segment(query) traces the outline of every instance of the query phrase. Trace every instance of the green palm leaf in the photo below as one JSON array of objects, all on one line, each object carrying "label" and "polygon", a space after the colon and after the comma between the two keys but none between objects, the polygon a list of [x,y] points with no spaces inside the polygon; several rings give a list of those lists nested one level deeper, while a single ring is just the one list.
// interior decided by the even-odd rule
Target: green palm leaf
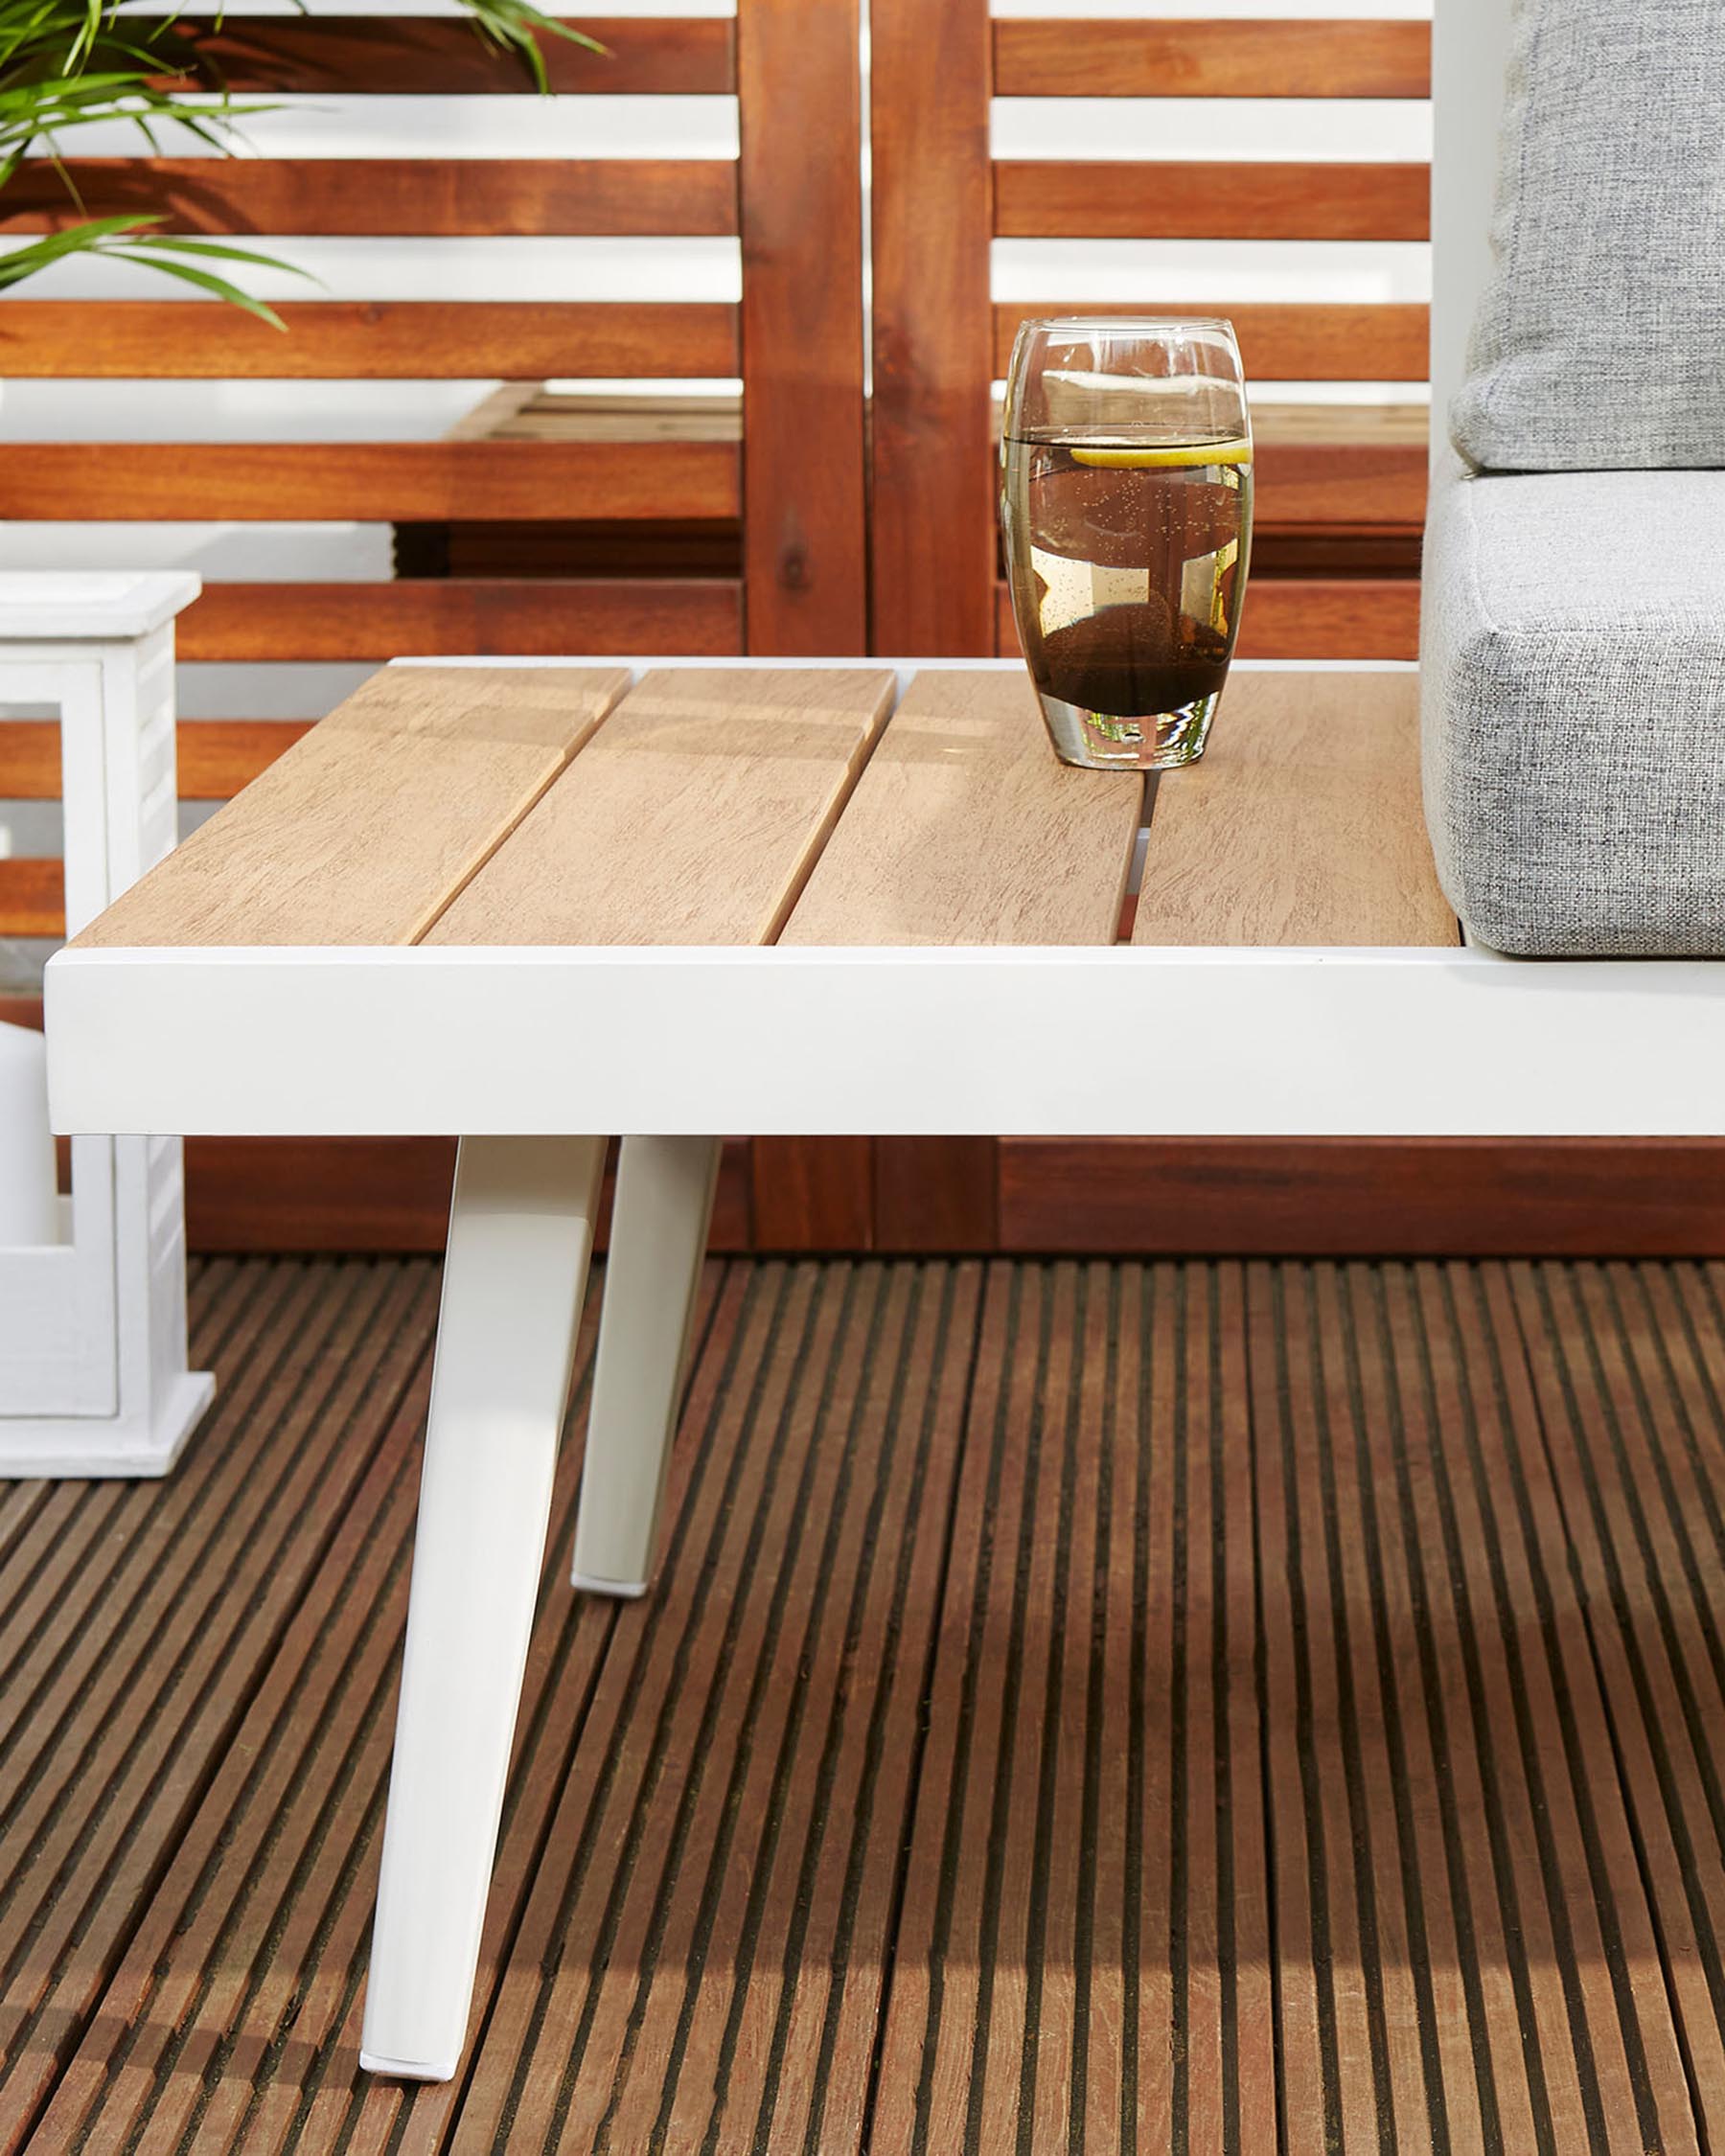
[{"label": "green palm leaf", "polygon": [[[60,138],[74,129],[112,122],[127,124],[159,155],[162,133],[173,129],[219,154],[231,153],[242,139],[239,123],[272,106],[232,102],[210,57],[181,26],[177,10],[158,18],[128,17],[123,0],[0,0],[0,195],[29,155],[44,156],[58,173],[74,211],[83,209],[71,172],[61,161]],[[151,229],[161,219],[141,215],[88,218],[0,254],[0,293],[74,255],[120,258],[209,292],[281,329],[274,311],[206,264],[214,260],[264,270],[290,268],[268,255],[206,241],[165,237]],[[540,38],[553,35],[602,55],[606,48],[525,0],[463,0],[476,35],[518,59],[540,93],[549,89]]]}]

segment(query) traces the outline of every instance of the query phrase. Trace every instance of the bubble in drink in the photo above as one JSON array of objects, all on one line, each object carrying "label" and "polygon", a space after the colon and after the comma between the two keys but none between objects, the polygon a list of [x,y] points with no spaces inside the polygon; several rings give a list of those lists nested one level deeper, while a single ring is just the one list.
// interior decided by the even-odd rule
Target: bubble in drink
[{"label": "bubble in drink", "polygon": [[1178,442],[1061,437],[1006,440],[1005,499],[1009,583],[1024,654],[1052,729],[1081,729],[1087,758],[1150,766],[1185,760],[1189,743],[1203,740],[1236,644],[1252,529],[1252,447],[1244,438]]}]

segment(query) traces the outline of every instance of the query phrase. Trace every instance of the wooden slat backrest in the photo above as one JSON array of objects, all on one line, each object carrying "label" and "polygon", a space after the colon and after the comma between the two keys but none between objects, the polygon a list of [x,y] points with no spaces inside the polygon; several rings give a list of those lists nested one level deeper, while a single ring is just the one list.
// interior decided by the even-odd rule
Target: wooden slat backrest
[{"label": "wooden slat backrest", "polygon": [[[1429,168],[1415,162],[1150,160],[989,157],[991,96],[1423,100],[1430,93],[1430,26],[1415,22],[990,18],[988,0],[876,0],[873,68],[876,419],[873,458],[874,644],[884,652],[972,654],[995,649],[994,474],[988,470],[990,384],[1003,370],[1019,322],[1030,315],[1121,310],[1116,299],[990,302],[987,259],[991,238],[1420,242],[1429,235]],[[1213,295],[1196,307],[1146,302],[1125,311],[1224,313],[1237,318],[1250,375],[1263,380],[1425,382],[1428,310],[1414,303],[1231,303]],[[1423,507],[1423,445],[1382,449],[1338,441],[1320,458],[1265,454],[1258,470],[1259,531],[1364,538],[1381,530],[1411,550]],[[1397,656],[1412,653],[1399,611],[1392,631]]]},{"label": "wooden slat backrest", "polygon": [[628,685],[625,670],[416,669],[381,674],[300,742],[107,911],[80,941],[109,946],[143,942],[224,945],[412,943],[529,811]]},{"label": "wooden slat backrest", "polygon": [[1143,806],[1143,781],[1138,773],[1097,774],[1071,770],[1055,763],[1027,677],[990,671],[939,670],[915,677],[778,941],[787,945],[1055,945],[1114,943]]},{"label": "wooden slat backrest", "polygon": [[1241,672],[1230,682],[1205,761],[1159,786],[1133,941],[1149,946],[1455,947],[1460,930],[1437,882],[1420,800],[1416,677],[1323,673],[1262,675]]}]

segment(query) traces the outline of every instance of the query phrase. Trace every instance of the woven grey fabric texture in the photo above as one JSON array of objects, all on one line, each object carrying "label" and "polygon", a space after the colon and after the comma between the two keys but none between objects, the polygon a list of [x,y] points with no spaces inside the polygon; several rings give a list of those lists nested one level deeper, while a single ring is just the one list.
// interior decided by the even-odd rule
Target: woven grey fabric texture
[{"label": "woven grey fabric texture", "polygon": [[1454,446],[1476,467],[1496,472],[1725,466],[1725,0],[1517,0],[1494,236],[1495,268],[1475,328],[1469,378],[1450,415]]},{"label": "woven grey fabric texture", "polygon": [[1725,471],[1474,476],[1453,464],[1438,478],[1427,537],[1422,630],[1423,759],[1426,812],[1443,889],[1477,941],[1511,954],[1536,956],[1725,955]]}]

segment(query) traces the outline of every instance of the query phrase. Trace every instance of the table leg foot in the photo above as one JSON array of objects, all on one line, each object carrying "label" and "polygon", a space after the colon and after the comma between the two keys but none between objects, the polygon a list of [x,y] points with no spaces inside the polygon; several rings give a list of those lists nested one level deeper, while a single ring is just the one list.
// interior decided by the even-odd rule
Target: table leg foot
[{"label": "table leg foot", "polygon": [[372,2071],[412,2078],[448,2079],[463,2048],[550,1506],[556,1453],[564,1413],[605,1152],[601,1138],[465,1138],[458,1156],[423,1472],[401,1693],[361,2049]]},{"label": "table leg foot", "polygon": [[577,1588],[626,1597],[642,1595],[652,1576],[657,1529],[720,1158],[718,1138],[632,1136],[621,1149],[571,1576]]}]

